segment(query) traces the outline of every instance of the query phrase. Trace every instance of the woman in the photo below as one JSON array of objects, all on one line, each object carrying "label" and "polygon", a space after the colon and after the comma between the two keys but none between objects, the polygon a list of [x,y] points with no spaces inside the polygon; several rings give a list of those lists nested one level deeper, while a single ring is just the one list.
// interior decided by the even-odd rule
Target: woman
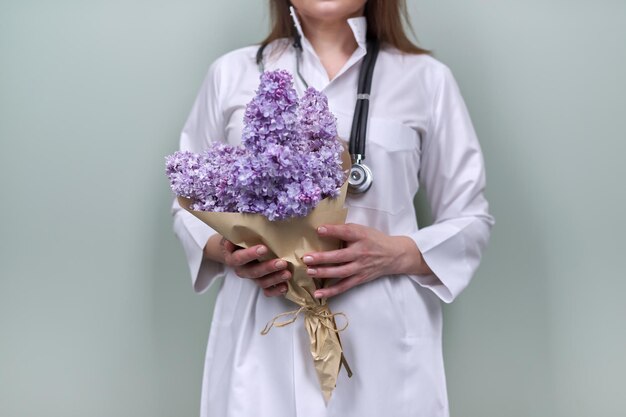
[{"label": "woman", "polygon": [[[258,416],[284,417],[359,416],[448,416],[448,406],[441,346],[442,326],[441,301],[449,303],[466,287],[477,268],[494,222],[484,197],[485,177],[482,153],[459,89],[448,67],[408,41],[400,22],[406,6],[402,0],[293,0],[294,13],[290,14],[288,0],[272,0],[273,30],[263,44],[263,64],[266,70],[287,69],[302,76],[293,78],[300,96],[307,84],[326,93],[342,138],[349,138],[360,65],[366,53],[366,39],[376,37],[381,44],[372,83],[368,128],[366,161],[375,178],[368,192],[347,197],[348,224],[321,226],[320,235],[338,237],[346,242],[342,250],[304,255],[311,277],[339,279],[315,296],[328,297],[332,312],[345,312],[351,324],[341,335],[344,352],[354,374],[351,378],[341,371],[331,401],[325,405],[310,356],[308,334],[298,322],[261,336],[260,331],[269,319],[295,306],[283,297],[290,274],[283,260],[258,261],[268,250],[262,245],[240,250],[174,203],[174,228],[186,251],[195,291],[203,292],[221,277],[207,349],[202,394],[201,415],[221,417]],[[181,149],[199,152],[214,140],[240,143],[244,105],[252,98],[259,81],[258,44],[227,53],[212,64],[181,135]],[[418,228],[412,201],[420,185],[424,186],[434,219],[432,226]],[[301,52],[291,46],[295,37],[300,38]]]}]

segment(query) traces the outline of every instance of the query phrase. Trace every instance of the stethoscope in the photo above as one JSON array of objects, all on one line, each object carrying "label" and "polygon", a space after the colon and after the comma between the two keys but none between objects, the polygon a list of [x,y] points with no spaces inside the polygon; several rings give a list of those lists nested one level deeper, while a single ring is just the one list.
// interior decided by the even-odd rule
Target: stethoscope
[{"label": "stethoscope", "polygon": [[[380,45],[377,39],[367,39],[367,51],[360,68],[355,108],[349,142],[349,151],[352,160],[352,164],[348,178],[348,192],[356,194],[364,193],[371,188],[373,177],[371,169],[363,163],[365,159],[365,148],[368,116],[370,95],[373,73]],[[296,72],[306,89],[308,84],[300,72],[300,62],[302,54],[302,48],[299,33],[294,38],[293,46],[296,52]],[[263,53],[266,44],[257,49],[256,60],[260,73],[264,72]]]}]

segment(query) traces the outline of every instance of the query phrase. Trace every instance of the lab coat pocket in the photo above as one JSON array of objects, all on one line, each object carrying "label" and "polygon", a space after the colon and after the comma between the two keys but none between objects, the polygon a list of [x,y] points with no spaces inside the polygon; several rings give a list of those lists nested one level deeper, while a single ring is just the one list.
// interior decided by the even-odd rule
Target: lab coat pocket
[{"label": "lab coat pocket", "polygon": [[398,275],[394,277],[397,281],[398,291],[398,298],[401,309],[402,318],[404,327],[404,340],[416,342],[420,340],[431,340],[436,339],[441,332],[442,317],[440,301],[432,291],[422,288],[406,275]]},{"label": "lab coat pocket", "polygon": [[349,194],[346,203],[349,207],[358,207],[377,211],[381,211],[394,215],[412,206],[412,199],[418,188],[418,180],[417,176],[421,150],[420,137],[417,131],[397,121],[375,118],[370,118],[368,125],[365,163],[373,172],[373,182],[371,188],[363,194]]},{"label": "lab coat pocket", "polygon": [[403,362],[402,371],[399,375],[398,385],[402,387],[404,411],[407,416],[442,417],[449,417],[448,400],[444,367],[440,339],[415,338],[403,339],[404,347],[403,352],[399,360]]},{"label": "lab coat pocket", "polygon": [[442,318],[440,301],[432,291],[422,288],[407,276],[403,275],[394,276],[397,281],[399,294],[398,298],[403,317],[404,334],[401,339],[402,353],[400,360],[403,361],[402,384],[405,388],[405,395],[406,415],[415,416],[441,417],[448,416],[448,403],[441,345],[441,330]]}]

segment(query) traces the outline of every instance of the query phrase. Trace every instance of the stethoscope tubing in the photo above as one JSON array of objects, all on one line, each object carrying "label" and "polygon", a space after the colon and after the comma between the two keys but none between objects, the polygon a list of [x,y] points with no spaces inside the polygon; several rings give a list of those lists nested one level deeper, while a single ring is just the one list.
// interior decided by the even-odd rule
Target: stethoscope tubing
[{"label": "stethoscope tubing", "polygon": [[[359,71],[356,101],[349,141],[349,151],[353,165],[349,174],[349,192],[354,193],[364,193],[371,187],[373,179],[372,171],[363,162],[365,158],[365,149],[371,88],[374,70],[380,48],[378,39],[372,38],[367,41],[365,56]],[[293,45],[296,52],[296,72],[303,85],[308,89],[308,84],[300,72],[300,62],[302,54],[302,47],[300,37],[297,33],[294,38]],[[264,73],[263,53],[266,45],[262,45],[257,51],[256,60],[260,72]]]},{"label": "stethoscope tubing", "polygon": [[372,39],[367,42],[367,50],[359,75],[357,91],[357,97],[355,107],[349,144],[349,151],[354,162],[359,163],[365,159],[365,148],[367,133],[367,125],[369,110],[370,97],[373,74],[379,50],[379,44],[376,39]]},{"label": "stethoscope tubing", "polygon": [[[374,69],[380,47],[379,42],[375,39],[370,39],[367,43],[367,51],[358,77],[357,96],[349,143],[349,151],[353,160],[360,162],[365,159],[365,147],[367,132],[367,123],[368,119],[370,95]],[[307,89],[308,84],[301,74],[299,68],[299,64],[302,52],[302,47],[299,34],[294,37],[293,47],[296,49],[296,71],[299,78]],[[266,44],[257,49],[256,60],[260,72],[264,72],[263,54]]]}]

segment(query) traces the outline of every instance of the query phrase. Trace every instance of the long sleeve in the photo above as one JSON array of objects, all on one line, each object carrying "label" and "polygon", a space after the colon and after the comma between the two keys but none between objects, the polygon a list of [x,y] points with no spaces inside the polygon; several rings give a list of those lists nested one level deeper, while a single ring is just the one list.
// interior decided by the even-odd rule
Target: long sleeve
[{"label": "long sleeve", "polygon": [[432,115],[424,138],[419,175],[420,186],[424,187],[433,218],[433,224],[409,235],[414,241],[434,274],[409,276],[420,285],[430,289],[445,303],[451,303],[469,283],[479,265],[482,254],[489,240],[491,229],[496,220],[488,211],[488,203],[483,195],[486,182],[483,155],[465,104],[453,75],[447,66],[442,66],[441,78],[433,98]]},{"label": "long sleeve", "polygon": [[[186,150],[198,153],[205,149],[213,141],[223,141],[224,131],[224,123],[222,113],[219,108],[219,75],[216,62],[210,67],[194,103],[190,114],[183,128],[180,138],[180,150]],[[189,267],[194,291],[200,293],[205,292],[224,272],[224,266],[219,263],[203,258],[204,247],[208,239],[216,232],[211,228],[181,207],[175,198],[172,205],[173,228],[184,249]]]}]

